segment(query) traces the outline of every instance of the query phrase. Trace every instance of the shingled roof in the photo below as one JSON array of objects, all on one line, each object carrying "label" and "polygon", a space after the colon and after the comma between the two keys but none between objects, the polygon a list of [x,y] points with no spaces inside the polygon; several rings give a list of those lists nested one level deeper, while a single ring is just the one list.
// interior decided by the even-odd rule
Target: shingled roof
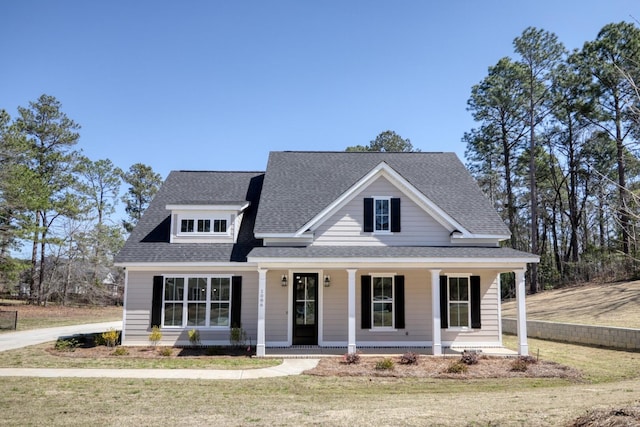
[{"label": "shingled roof", "polygon": [[[264,175],[264,172],[216,172],[194,171],[172,171],[143,215],[122,249],[115,258],[115,263],[158,262],[227,262],[231,261],[244,262],[249,251],[256,246],[261,245],[261,241],[254,239],[253,227]],[[237,244],[203,243],[169,243],[170,233],[170,212],[166,209],[166,205],[175,204],[235,204],[248,202],[252,203],[245,212]]]},{"label": "shingled roof", "polygon": [[509,230],[459,159],[455,153],[438,153],[338,152],[271,152],[269,159],[254,232],[261,234],[294,233],[334,201],[379,164],[385,162],[425,196],[473,234],[509,236]]}]

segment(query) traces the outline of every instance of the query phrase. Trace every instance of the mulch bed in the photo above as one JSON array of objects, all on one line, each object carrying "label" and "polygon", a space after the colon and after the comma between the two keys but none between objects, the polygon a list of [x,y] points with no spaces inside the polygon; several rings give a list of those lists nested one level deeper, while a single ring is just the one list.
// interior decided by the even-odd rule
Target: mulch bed
[{"label": "mulch bed", "polygon": [[511,369],[516,358],[492,357],[483,356],[479,358],[478,363],[471,365],[467,365],[467,373],[451,373],[447,372],[450,366],[461,359],[457,357],[446,357],[420,356],[416,364],[401,364],[398,357],[390,357],[393,362],[393,369],[377,369],[375,364],[386,358],[382,357],[362,357],[358,363],[350,364],[345,363],[342,358],[322,358],[316,368],[306,371],[305,374],[320,376],[348,376],[432,378],[465,379],[500,378],[564,378],[578,381],[581,377],[580,372],[572,368],[555,363],[541,360],[527,365],[526,371],[515,371]]}]

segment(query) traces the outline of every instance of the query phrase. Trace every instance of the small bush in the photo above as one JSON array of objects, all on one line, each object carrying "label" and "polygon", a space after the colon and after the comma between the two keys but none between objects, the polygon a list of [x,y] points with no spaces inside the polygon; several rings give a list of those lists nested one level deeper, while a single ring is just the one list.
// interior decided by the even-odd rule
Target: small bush
[{"label": "small bush", "polygon": [[171,347],[162,347],[158,352],[159,355],[167,357],[171,356],[173,352]]},{"label": "small bush", "polygon": [[400,357],[400,361],[398,361],[402,364],[409,365],[417,364],[419,360],[419,354],[418,354],[414,352],[406,352]]},{"label": "small bush", "polygon": [[116,347],[114,351],[111,354],[115,356],[124,356],[129,354],[129,352],[126,348],[122,347]]},{"label": "small bush", "polygon": [[200,345],[200,335],[198,330],[194,329],[188,331],[188,335],[191,345],[196,346]]},{"label": "small bush", "polygon": [[531,356],[526,355],[520,356],[514,360],[511,364],[511,371],[520,372],[526,372],[530,364],[534,364],[537,363],[537,359]]},{"label": "small bush", "polygon": [[162,338],[162,332],[161,332],[159,327],[157,326],[153,326],[150,334],[148,338],[151,343],[155,348],[159,342]]},{"label": "small bush", "polygon": [[107,347],[115,347],[117,344],[120,336],[120,332],[112,328],[107,331],[101,334],[101,337],[104,341]]},{"label": "small bush", "polygon": [[395,364],[393,360],[389,358],[385,358],[381,360],[376,362],[375,369],[378,370],[389,370],[394,369]]},{"label": "small bush", "polygon": [[235,348],[241,348],[245,346],[247,339],[246,333],[242,327],[231,327],[230,334],[229,338],[231,346]]},{"label": "small bush", "polygon": [[60,338],[55,343],[54,347],[56,351],[67,352],[73,352],[78,347],[79,343],[75,338]]},{"label": "small bush", "polygon": [[348,353],[344,354],[343,358],[343,362],[346,364],[357,364],[359,363],[361,358],[359,352],[354,352],[356,353]]},{"label": "small bush", "polygon": [[464,363],[466,365],[473,365],[478,363],[478,354],[474,352],[471,352],[464,350],[461,356],[460,362]]},{"label": "small bush", "polygon": [[452,363],[447,367],[446,373],[450,373],[457,374],[462,374],[468,372],[468,365],[464,363],[461,361],[457,361]]}]

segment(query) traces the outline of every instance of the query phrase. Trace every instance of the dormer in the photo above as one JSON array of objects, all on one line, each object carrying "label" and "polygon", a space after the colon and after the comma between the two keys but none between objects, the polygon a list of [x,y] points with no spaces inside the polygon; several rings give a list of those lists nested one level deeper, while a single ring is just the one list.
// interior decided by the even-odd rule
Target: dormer
[{"label": "dormer", "polygon": [[170,243],[236,243],[244,211],[249,207],[249,201],[212,204],[167,204],[165,208],[171,212],[171,228]]}]

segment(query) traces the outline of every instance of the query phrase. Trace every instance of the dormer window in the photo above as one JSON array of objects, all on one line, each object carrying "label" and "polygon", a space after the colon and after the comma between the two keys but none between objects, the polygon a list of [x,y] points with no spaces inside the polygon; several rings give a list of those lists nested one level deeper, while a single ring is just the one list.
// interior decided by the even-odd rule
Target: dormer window
[{"label": "dormer window", "polygon": [[[182,218],[180,221],[180,233],[198,233],[221,234],[226,234],[228,227],[228,219],[210,219],[188,218]],[[213,222],[213,228],[211,227]]]}]

